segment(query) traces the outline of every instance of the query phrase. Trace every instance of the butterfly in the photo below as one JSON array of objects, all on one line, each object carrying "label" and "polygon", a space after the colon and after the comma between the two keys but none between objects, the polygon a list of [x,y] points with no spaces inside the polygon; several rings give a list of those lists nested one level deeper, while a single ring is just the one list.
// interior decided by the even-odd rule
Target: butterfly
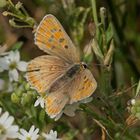
[{"label": "butterfly", "polygon": [[42,20],[37,28],[35,35],[35,43],[39,48],[40,49],[47,53],[46,55],[40,56],[30,61],[27,67],[27,79],[31,86],[37,90],[40,94],[45,93],[44,100],[45,98],[45,109],[47,113],[50,117],[54,117],[61,113],[61,112],[67,104],[72,104],[76,102],[80,101],[90,96],[95,90],[97,86],[97,84],[92,74],[85,63],[80,61],[80,57],[78,52],[76,48],[58,20],[53,15],[49,14],[42,19]]}]

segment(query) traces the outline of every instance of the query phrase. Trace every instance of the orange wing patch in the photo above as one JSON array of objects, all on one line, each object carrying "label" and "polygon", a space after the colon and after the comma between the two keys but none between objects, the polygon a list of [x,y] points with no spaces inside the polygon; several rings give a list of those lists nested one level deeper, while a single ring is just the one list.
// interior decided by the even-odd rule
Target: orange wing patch
[{"label": "orange wing patch", "polygon": [[48,96],[46,96],[45,101],[45,106],[47,114],[52,118],[53,118],[60,113],[61,113],[62,110],[67,103],[69,99],[67,95],[63,93],[65,92],[62,90],[60,91],[51,93],[50,92]]},{"label": "orange wing patch", "polygon": [[85,98],[90,96],[93,92],[92,86],[93,87],[94,86],[92,82],[93,81],[91,81],[87,79],[88,80],[84,81],[83,86],[84,87],[82,87],[78,90],[76,94],[73,95],[73,100],[78,101]]},{"label": "orange wing patch", "polygon": [[52,15],[48,15],[46,16],[45,16],[39,25],[36,31],[35,38],[35,43],[39,48],[45,52],[46,52],[52,55],[55,55],[65,60],[66,61],[72,63],[81,61],[78,53],[75,47],[70,39],[57,19]]},{"label": "orange wing patch", "polygon": [[70,94],[70,99],[71,97],[70,104],[72,104],[74,102],[76,102],[84,99],[92,95],[92,94],[95,90],[97,86],[97,84],[91,72],[87,69],[86,69],[82,71],[75,77],[75,78],[72,84],[73,84],[72,90],[72,94]]},{"label": "orange wing patch", "polygon": [[40,93],[45,92],[56,79],[66,71],[69,66],[69,64],[68,64],[60,59],[60,58],[54,56],[50,56],[46,55],[47,56],[41,56],[36,58],[29,62],[27,69],[27,79],[33,88],[34,88]]}]

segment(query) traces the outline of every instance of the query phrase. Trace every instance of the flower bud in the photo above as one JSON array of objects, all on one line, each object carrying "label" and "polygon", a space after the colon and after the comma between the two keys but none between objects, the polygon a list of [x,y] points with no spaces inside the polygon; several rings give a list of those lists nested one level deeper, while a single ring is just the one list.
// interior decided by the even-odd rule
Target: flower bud
[{"label": "flower bud", "polygon": [[11,98],[12,102],[15,103],[19,103],[20,99],[16,94],[17,93],[12,93]]},{"label": "flower bud", "polygon": [[15,5],[15,7],[17,10],[21,8],[22,4],[23,3],[19,2]]},{"label": "flower bud", "polygon": [[16,22],[15,24],[14,19],[10,19],[9,22],[10,25],[14,27],[16,26]]},{"label": "flower bud", "polygon": [[102,8],[101,6],[100,11],[101,22],[105,30],[105,22],[107,14],[106,15],[106,10],[103,6]]},{"label": "flower bud", "polygon": [[46,112],[42,109],[39,114],[39,121],[43,123],[44,121]]},{"label": "flower bud", "polygon": [[130,111],[132,114],[133,115],[139,119],[140,119],[140,100],[138,100],[132,99],[131,102],[132,108],[131,106]]},{"label": "flower bud", "polygon": [[30,90],[30,85],[31,84],[27,83],[25,85],[25,90],[28,90],[26,91]]},{"label": "flower bud", "polygon": [[31,98],[32,99],[30,95],[26,93],[23,93],[21,101],[22,106],[23,105],[25,105],[31,102]]},{"label": "flower bud", "polygon": [[95,54],[100,61],[103,61],[104,59],[103,53],[102,52],[100,48],[96,39],[93,39],[91,44],[92,46],[92,48]]},{"label": "flower bud", "polygon": [[2,16],[8,16],[9,13],[6,11],[5,10],[2,14],[4,15]]},{"label": "flower bud", "polygon": [[28,17],[24,20],[27,20],[25,21],[31,24],[29,25],[34,25],[35,24],[35,20],[33,18],[29,17]]},{"label": "flower bud", "polygon": [[16,90],[16,94],[18,97],[22,96],[23,91],[22,91],[20,88]]},{"label": "flower bud", "polygon": [[108,50],[106,56],[105,54],[104,65],[106,66],[110,65],[112,60],[113,55],[115,47],[114,46],[114,41],[112,39]]}]

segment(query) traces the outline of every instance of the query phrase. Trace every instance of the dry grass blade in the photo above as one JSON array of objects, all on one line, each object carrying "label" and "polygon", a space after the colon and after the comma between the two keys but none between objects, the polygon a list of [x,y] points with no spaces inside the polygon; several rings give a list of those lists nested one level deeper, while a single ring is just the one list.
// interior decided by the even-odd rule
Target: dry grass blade
[{"label": "dry grass blade", "polygon": [[129,127],[137,123],[138,120],[134,115],[130,115],[126,120],[127,127]]},{"label": "dry grass blade", "polygon": [[106,138],[105,130],[102,128],[101,131],[102,133],[101,140],[105,140]]},{"label": "dry grass blade", "polygon": [[[94,119],[93,119],[96,124],[101,127],[102,130],[102,140],[106,140],[104,139],[103,138],[105,138],[105,134],[104,133],[106,133],[111,140],[113,140],[113,139],[110,135],[107,130],[98,120]],[[105,132],[103,132],[103,131],[104,131]]]}]

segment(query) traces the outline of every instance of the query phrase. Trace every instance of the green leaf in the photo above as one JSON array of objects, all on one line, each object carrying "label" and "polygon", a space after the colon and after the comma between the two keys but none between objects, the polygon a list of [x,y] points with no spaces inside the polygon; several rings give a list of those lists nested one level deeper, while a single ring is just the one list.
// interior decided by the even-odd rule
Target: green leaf
[{"label": "green leaf", "polygon": [[41,111],[39,113],[39,122],[43,123],[45,119],[45,115],[46,113],[42,108]]},{"label": "green leaf", "polygon": [[18,50],[22,47],[23,43],[22,41],[18,41],[20,42],[15,43],[12,48],[12,50]]},{"label": "green leaf", "polygon": [[136,91],[136,95],[134,96],[138,96],[138,95],[140,91],[140,80],[139,80]]},{"label": "green leaf", "polygon": [[110,42],[113,36],[113,30],[112,23],[110,22],[106,32],[106,38],[107,44]]}]

